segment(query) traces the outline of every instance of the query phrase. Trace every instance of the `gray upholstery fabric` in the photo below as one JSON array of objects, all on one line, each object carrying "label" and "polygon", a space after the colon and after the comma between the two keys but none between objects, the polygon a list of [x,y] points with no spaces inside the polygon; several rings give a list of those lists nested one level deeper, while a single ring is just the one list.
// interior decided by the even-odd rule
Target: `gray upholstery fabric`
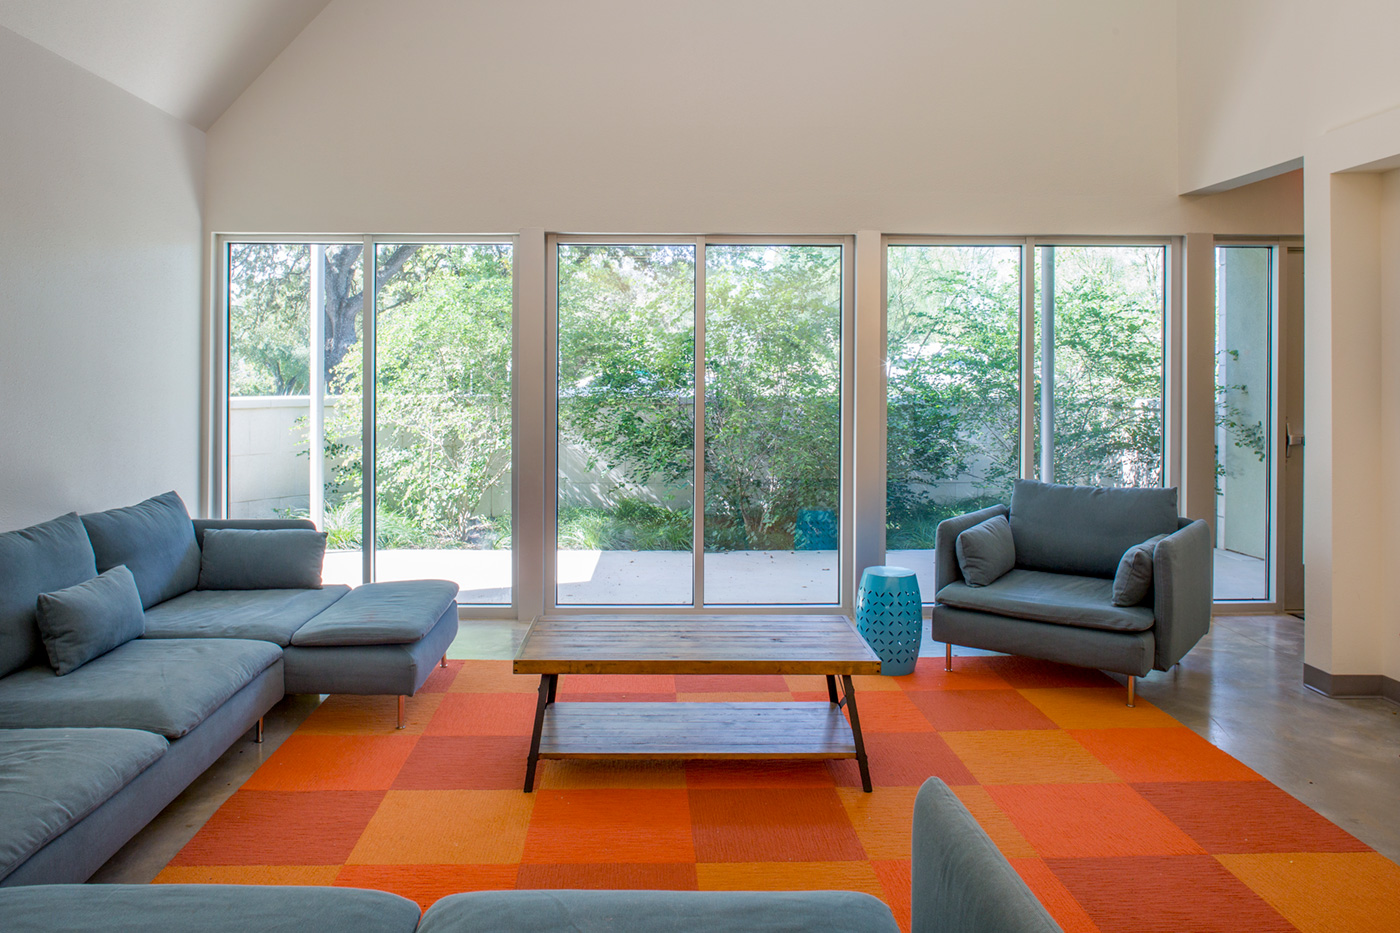
[{"label": "gray upholstery fabric", "polygon": [[358,587],[298,630],[292,637],[292,644],[301,647],[352,646],[406,644],[418,641],[434,626],[448,606],[454,606],[459,589],[456,583],[440,580],[417,580],[413,581],[372,583]]},{"label": "gray upholstery fabric", "polygon": [[1062,933],[1060,928],[972,816],[941,779],[934,777],[924,783],[917,795],[914,808],[912,854],[912,931],[923,933]]},{"label": "gray upholstery fabric", "polygon": [[61,678],[45,667],[30,667],[0,680],[0,728],[84,726],[143,729],[174,739],[187,733],[263,671],[280,660],[281,649],[267,642],[226,639],[142,639],[125,644]]},{"label": "gray upholstery fabric", "polygon": [[286,692],[290,694],[309,693],[339,693],[356,695],[413,694],[422,686],[459,631],[455,602],[444,610],[433,628],[416,643],[406,644],[324,647],[305,647],[289,646],[283,650]]},{"label": "gray upholstery fabric", "polygon": [[179,931],[190,933],[413,933],[421,914],[417,904],[398,895],[364,889],[295,886],[217,885],[50,885],[0,890],[0,927],[10,933],[150,933],[154,931]]},{"label": "gray upholstery fabric", "polygon": [[221,529],[272,530],[283,529],[306,529],[315,530],[315,524],[307,519],[205,519],[195,518],[192,523],[197,543],[202,547],[204,535],[210,529]]},{"label": "gray upholstery fabric", "polygon": [[1156,669],[1167,670],[1178,661],[1209,631],[1213,596],[1213,544],[1209,526],[1203,521],[1181,519],[1179,530],[1160,541],[1154,553],[1154,614],[1156,618]]},{"label": "gray upholstery fabric", "polygon": [[956,556],[956,538],[964,531],[996,516],[1008,516],[1008,508],[1003,505],[996,505],[985,509],[944,520],[938,524],[935,534],[935,592],[949,583],[962,580],[962,574]]},{"label": "gray upholstery fabric", "polygon": [[1015,549],[1009,523],[1005,517],[997,515],[961,532],[955,539],[955,546],[959,567],[966,585],[974,587],[987,586],[1015,567]]},{"label": "gray upholstery fabric", "polygon": [[482,891],[451,895],[434,903],[424,915],[418,933],[517,933],[523,931],[568,931],[572,933],[616,933],[622,931],[665,933],[743,931],[747,933],[797,933],[817,930],[856,933],[895,933],[899,928],[887,905],[868,894],[847,891],[761,892],[750,891],[566,890],[519,890],[511,891]]},{"label": "gray upholstery fabric", "polygon": [[164,754],[168,743],[164,738],[147,732],[113,729],[0,729],[0,879],[6,876],[33,853],[111,798]]},{"label": "gray upholstery fabric", "polygon": [[99,573],[120,564],[127,566],[135,578],[144,609],[195,588],[198,579],[200,554],[188,513],[178,494],[171,491],[129,507],[82,515],[82,519],[91,541]]},{"label": "gray upholstery fabric", "polygon": [[309,620],[351,591],[344,585],[330,585],[320,589],[298,590],[194,590],[153,607],[146,612],[146,638],[225,637],[269,641],[281,646],[290,644],[292,634]]},{"label": "gray upholstery fabric", "polygon": [[1173,488],[1105,488],[1048,484],[1018,479],[1014,486],[1010,516],[1018,568],[1113,578],[1124,551],[1154,535],[1172,533],[1177,528],[1177,490]]},{"label": "gray upholstery fabric", "polygon": [[95,577],[97,572],[92,548],[82,522],[75,512],[46,522],[0,535],[0,677],[46,658],[36,624],[36,601],[39,593],[56,591]]},{"label": "gray upholstery fabric", "polygon": [[1142,602],[1151,590],[1153,578],[1153,555],[1156,545],[1166,535],[1157,535],[1127,550],[1120,561],[1114,577],[1112,589],[1112,601],[1115,606],[1135,606]]},{"label": "gray upholstery fabric", "polygon": [[119,565],[92,579],[52,593],[40,594],[37,599],[36,620],[50,664],[58,675],[66,674],[95,658],[141,635],[144,630],[144,615],[134,578],[126,567]]},{"label": "gray upholstery fabric", "polygon": [[937,592],[936,601],[945,605],[1020,619],[1113,631],[1142,631],[1152,628],[1154,621],[1152,609],[1142,606],[1118,607],[1111,603],[1112,581],[1091,577],[1016,569],[986,587],[973,587],[961,582],[952,583]]},{"label": "gray upholstery fabric", "polygon": [[75,883],[85,881],[237,741],[252,741],[250,730],[257,721],[283,697],[282,664],[278,662],[233,696],[190,733],[171,742],[165,754],[107,802],[37,852],[0,882],[0,886]]},{"label": "gray upholstery fabric", "polygon": [[930,636],[937,641],[1125,674],[1144,675],[1153,669],[1155,645],[1153,629],[1137,632],[1119,632],[1019,619],[938,604],[931,607]]},{"label": "gray upholstery fabric", "polygon": [[203,590],[316,589],[322,586],[322,572],[327,536],[325,532],[303,529],[264,530],[208,529],[203,537],[198,588]]}]

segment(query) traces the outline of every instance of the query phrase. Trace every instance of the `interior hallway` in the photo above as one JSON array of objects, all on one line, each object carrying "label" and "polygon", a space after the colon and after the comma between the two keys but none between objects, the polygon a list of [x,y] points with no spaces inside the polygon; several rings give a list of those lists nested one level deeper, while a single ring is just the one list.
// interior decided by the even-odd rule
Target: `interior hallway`
[{"label": "interior hallway", "polygon": [[[1138,693],[1390,859],[1400,861],[1400,706],[1378,698],[1339,700],[1322,696],[1302,686],[1303,621],[1290,616],[1216,616],[1211,631],[1173,671],[1138,679]],[[255,770],[316,707],[319,696],[286,697],[267,717],[264,744],[240,741],[93,876],[92,882],[148,883]],[[465,620],[448,656],[455,659],[511,659],[525,633],[525,623]],[[922,654],[941,657],[944,647],[926,637]],[[383,697],[385,716],[392,722],[394,702]],[[986,653],[958,648],[957,655]]]}]

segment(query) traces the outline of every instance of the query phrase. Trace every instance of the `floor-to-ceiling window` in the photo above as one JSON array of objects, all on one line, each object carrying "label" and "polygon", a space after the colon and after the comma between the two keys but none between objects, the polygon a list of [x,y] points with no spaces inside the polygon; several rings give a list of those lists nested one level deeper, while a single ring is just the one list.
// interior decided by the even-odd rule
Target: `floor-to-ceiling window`
[{"label": "floor-to-ceiling window", "polygon": [[1215,344],[1216,400],[1215,464],[1216,495],[1214,596],[1221,600],[1269,600],[1272,539],[1272,473],[1273,367],[1274,249],[1267,246],[1221,246],[1216,248],[1216,340]]},{"label": "floor-to-ceiling window", "polygon": [[555,413],[554,604],[611,606],[832,605],[841,600],[844,359],[849,251],[842,242],[680,239],[632,242],[561,238],[553,242]]},{"label": "floor-to-ceiling window", "polygon": [[1012,481],[1019,475],[1022,287],[1020,245],[891,244],[887,251],[887,346],[886,535],[887,563],[916,570],[924,602],[933,602],[935,530],[941,520],[1009,499]]}]

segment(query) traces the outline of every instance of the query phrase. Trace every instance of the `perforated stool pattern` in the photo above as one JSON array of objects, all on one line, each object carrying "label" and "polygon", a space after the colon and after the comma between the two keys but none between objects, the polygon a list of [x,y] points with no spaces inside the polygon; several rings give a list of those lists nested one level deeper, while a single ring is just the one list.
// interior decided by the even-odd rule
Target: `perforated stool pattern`
[{"label": "perforated stool pattern", "polygon": [[911,569],[889,566],[873,566],[864,571],[858,593],[856,618],[858,631],[882,660],[881,674],[893,676],[912,673],[917,659],[922,633],[922,599],[916,575]]}]

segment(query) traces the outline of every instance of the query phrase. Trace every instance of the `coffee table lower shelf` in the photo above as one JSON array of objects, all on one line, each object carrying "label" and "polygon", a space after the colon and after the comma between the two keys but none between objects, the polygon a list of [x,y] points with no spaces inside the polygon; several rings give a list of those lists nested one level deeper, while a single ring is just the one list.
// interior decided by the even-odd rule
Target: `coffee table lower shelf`
[{"label": "coffee table lower shelf", "polygon": [[772,758],[817,759],[858,758],[853,730],[838,706],[823,702],[596,702],[578,701],[550,705],[545,709],[538,754],[542,758],[749,759]]}]

